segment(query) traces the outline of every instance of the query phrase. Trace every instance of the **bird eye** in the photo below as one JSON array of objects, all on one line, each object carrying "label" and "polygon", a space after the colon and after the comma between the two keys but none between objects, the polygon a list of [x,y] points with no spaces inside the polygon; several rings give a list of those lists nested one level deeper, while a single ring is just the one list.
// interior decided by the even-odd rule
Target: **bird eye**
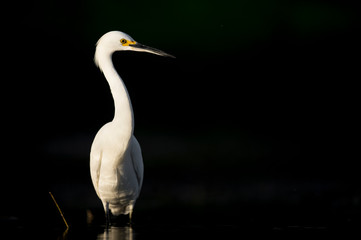
[{"label": "bird eye", "polygon": [[127,43],[127,40],[123,38],[123,39],[120,40],[121,44],[123,44],[123,45]]}]

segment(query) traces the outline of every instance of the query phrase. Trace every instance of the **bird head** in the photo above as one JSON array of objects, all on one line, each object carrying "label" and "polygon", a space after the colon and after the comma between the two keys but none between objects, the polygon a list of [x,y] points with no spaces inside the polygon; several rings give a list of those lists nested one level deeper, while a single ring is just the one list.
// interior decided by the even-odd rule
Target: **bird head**
[{"label": "bird head", "polygon": [[151,47],[146,46],[137,42],[131,37],[127,34],[119,31],[112,31],[105,34],[101,37],[97,43],[97,50],[102,47],[103,51],[106,51],[112,53],[115,51],[131,51],[146,52],[162,56],[171,57],[175,57],[162,51]]}]

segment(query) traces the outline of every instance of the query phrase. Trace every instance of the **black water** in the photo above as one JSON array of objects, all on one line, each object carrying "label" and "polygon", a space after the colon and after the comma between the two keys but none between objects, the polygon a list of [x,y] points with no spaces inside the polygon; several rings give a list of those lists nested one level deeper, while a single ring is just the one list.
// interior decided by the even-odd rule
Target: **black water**
[{"label": "black water", "polygon": [[[355,163],[340,159],[332,161],[327,157],[316,162],[311,158],[298,158],[290,156],[287,151],[294,151],[292,145],[272,143],[272,151],[268,152],[267,147],[262,145],[262,141],[252,144],[252,139],[247,139],[248,147],[239,138],[232,141],[229,134],[226,143],[215,143],[203,136],[182,142],[180,137],[170,147],[168,142],[176,140],[168,136],[158,145],[155,136],[150,140],[142,135],[144,152],[147,152],[145,179],[140,197],[136,203],[132,226],[125,224],[106,229],[103,209],[91,183],[87,158],[70,158],[49,156],[51,163],[46,163],[47,169],[40,168],[36,171],[28,171],[35,168],[22,168],[22,182],[13,181],[3,187],[0,208],[0,227],[1,239],[150,239],[215,239],[259,237],[273,237],[317,239],[321,237],[342,236],[356,234],[360,235],[361,223],[361,207],[360,176]],[[47,191],[52,191],[70,226],[69,230],[65,233],[65,226],[57,209]],[[203,159],[192,147],[195,140],[198,149],[202,149]],[[211,156],[203,149],[214,149],[218,146],[218,150]],[[238,151],[230,149],[233,145],[245,154],[237,158]],[[226,156],[232,156],[219,161],[218,157],[225,153],[223,149],[228,151]],[[9,173],[4,184],[15,175]],[[177,152],[176,145],[181,146],[181,152]],[[161,152],[163,146],[169,147]],[[257,153],[260,157],[251,157]],[[202,146],[207,143],[207,148]]]},{"label": "black water", "polygon": [[102,209],[86,209],[63,207],[64,215],[70,227],[67,231],[61,217],[55,208],[47,208],[46,212],[41,210],[37,211],[30,211],[25,215],[17,217],[13,216],[1,216],[1,239],[89,239],[116,240],[147,239],[244,239],[264,237],[274,237],[286,239],[317,239],[338,236],[346,237],[351,236],[360,236],[361,224],[358,206],[347,205],[339,203],[337,207],[335,201],[331,207],[327,207],[328,203],[324,198],[322,203],[301,203],[294,205],[280,201],[257,203],[248,203],[217,205],[211,204],[207,206],[203,205],[196,207],[189,205],[174,204],[173,206],[164,206],[148,208],[140,201],[131,224],[124,220],[106,228]]},{"label": "black water", "polygon": [[265,237],[292,238],[299,238],[316,239],[330,237],[339,235],[345,237],[349,236],[360,237],[359,227],[353,226],[347,226],[301,225],[279,225],[275,226],[258,224],[254,223],[241,225],[237,224],[192,224],[190,225],[186,223],[182,224],[150,223],[146,224],[138,224],[122,226],[112,226],[108,228],[102,225],[82,227],[76,226],[71,226],[68,231],[61,227],[51,228],[47,228],[40,225],[36,227],[22,227],[8,228],[2,231],[2,239],[26,239],[30,238],[35,239],[83,239],[122,240],[145,239],[235,239]]},{"label": "black water", "polygon": [[[269,237],[300,238],[314,239],[322,237],[353,235],[360,235],[361,223],[361,207],[360,178],[356,166],[345,164],[352,161],[340,160],[338,165],[321,161],[317,164],[311,160],[303,161],[279,154],[275,145],[270,157],[247,159],[240,161],[227,160],[227,164],[220,164],[216,157],[207,155],[206,159],[182,158],[174,147],[171,158],[163,154],[157,159],[150,154],[157,149],[156,139],[146,142],[147,138],[143,135],[143,148],[148,154],[146,165],[145,179],[141,194],[135,207],[134,217],[132,225],[125,224],[114,226],[107,230],[104,225],[104,213],[91,183],[88,166],[88,159],[80,159],[52,158],[52,164],[48,164],[46,171],[36,171],[37,175],[31,175],[31,171],[23,173],[22,182],[12,182],[3,187],[0,217],[0,227],[1,239],[142,239],[212,239]],[[65,233],[65,226],[57,209],[49,196],[48,191],[52,191],[70,226],[69,230]],[[192,151],[192,141],[182,142],[178,139],[178,144],[182,146],[182,151]],[[201,142],[207,143],[212,150],[212,143],[203,137]],[[254,151],[267,155],[266,149],[262,148]],[[242,142],[237,140],[237,148],[243,149]],[[189,156],[197,156],[197,152],[193,152]],[[236,152],[226,153],[233,156]],[[162,146],[166,145],[166,141],[162,141]],[[228,147],[233,142],[228,140]],[[168,160],[163,162],[161,156]],[[262,147],[262,141],[257,146]]]}]

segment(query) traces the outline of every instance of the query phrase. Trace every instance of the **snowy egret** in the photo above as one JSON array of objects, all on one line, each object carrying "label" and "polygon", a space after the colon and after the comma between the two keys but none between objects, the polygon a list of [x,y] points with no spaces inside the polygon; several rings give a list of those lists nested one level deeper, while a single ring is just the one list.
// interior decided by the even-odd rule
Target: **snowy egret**
[{"label": "snowy egret", "polygon": [[131,220],[134,205],[139,195],[142,186],[143,178],[143,163],[140,145],[133,134],[134,124],[134,117],[130,98],[125,85],[115,69],[112,62],[112,54],[116,51],[133,51],[146,52],[163,56],[173,57],[164,52],[138,43],[128,35],[119,31],[112,31],[103,35],[97,42],[94,60],[96,64],[103,73],[110,87],[114,102],[115,112],[113,120],[102,127],[96,135],[91,147],[90,160],[90,169],[92,181],[96,192],[98,196],[101,200],[106,214],[106,218],[108,223],[110,214],[115,216],[129,214],[129,219]]}]

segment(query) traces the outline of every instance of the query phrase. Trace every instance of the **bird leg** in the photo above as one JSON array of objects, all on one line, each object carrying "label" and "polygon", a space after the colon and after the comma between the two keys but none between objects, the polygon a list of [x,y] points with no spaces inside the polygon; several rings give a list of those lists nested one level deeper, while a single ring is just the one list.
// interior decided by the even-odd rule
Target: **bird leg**
[{"label": "bird leg", "polygon": [[134,212],[130,211],[129,216],[129,222],[131,225],[132,221],[132,213]]},{"label": "bird leg", "polygon": [[106,211],[106,217],[105,215],[106,219],[106,228],[110,228],[108,227],[111,226],[110,215],[109,202],[106,202],[106,209],[105,213]]},{"label": "bird leg", "polygon": [[132,225],[132,218],[133,210],[133,206],[129,206],[130,210],[129,208],[130,212],[129,210],[129,224]]}]

